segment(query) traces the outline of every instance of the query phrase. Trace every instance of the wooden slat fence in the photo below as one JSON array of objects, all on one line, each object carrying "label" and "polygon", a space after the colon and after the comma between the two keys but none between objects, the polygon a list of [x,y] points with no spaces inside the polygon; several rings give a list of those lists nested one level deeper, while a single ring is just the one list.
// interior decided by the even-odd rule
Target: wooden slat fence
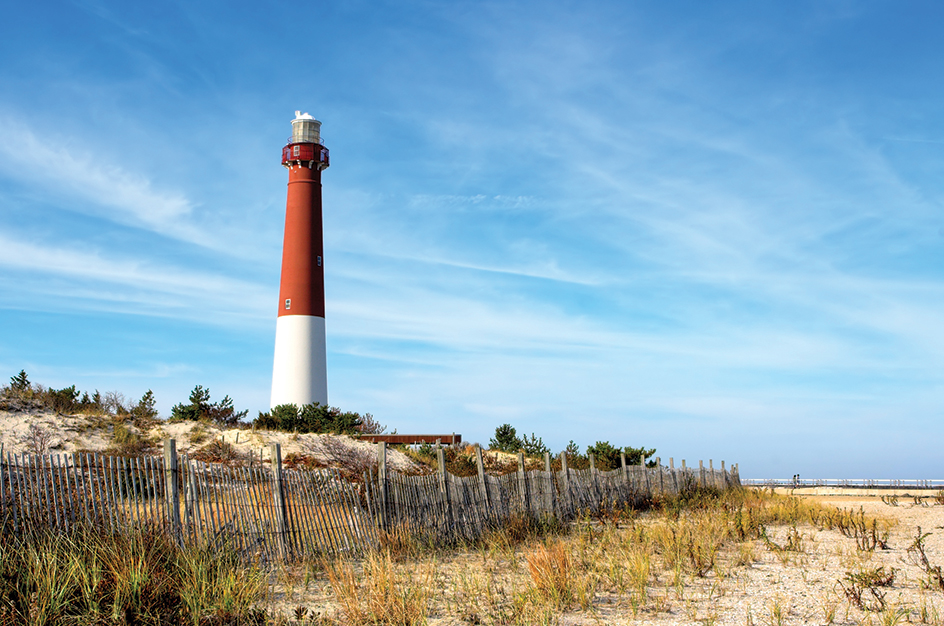
[{"label": "wooden slat fence", "polygon": [[367,510],[363,486],[354,485],[334,469],[296,471],[282,468],[279,447],[272,449],[273,467],[229,467],[176,456],[174,441],[165,442],[165,457],[122,458],[95,454],[21,455],[0,453],[0,534],[44,528],[67,530],[78,523],[90,524],[113,533],[134,526],[149,526],[163,529],[179,541],[229,542],[246,559],[264,561],[358,551],[377,542],[377,530]]},{"label": "wooden slat fence", "polygon": [[477,476],[458,477],[445,472],[441,450],[438,450],[440,471],[434,474],[417,476],[401,474],[386,468],[386,443],[378,444],[378,471],[366,479],[368,500],[378,527],[390,533],[404,533],[444,542],[471,540],[514,516],[547,517],[568,523],[584,512],[637,506],[654,496],[676,494],[697,488],[725,489],[740,486],[737,468],[725,469],[723,461],[720,470],[715,470],[711,461],[706,469],[701,461],[698,468],[664,466],[656,458],[656,467],[628,466],[623,458],[622,468],[610,471],[596,470],[592,457],[590,469],[568,469],[566,455],[561,454],[561,471],[552,472],[549,454],[545,458],[545,469],[525,471],[523,455],[519,455],[519,471],[499,476],[484,474],[481,450],[476,447]]},{"label": "wooden slat fence", "polygon": [[139,525],[161,529],[178,541],[228,542],[244,559],[265,562],[341,553],[357,553],[379,544],[382,532],[407,533],[436,542],[468,541],[516,516],[571,521],[583,512],[636,506],[658,494],[673,494],[698,487],[726,488],[740,485],[737,468],[709,468],[666,467],[657,461],[656,468],[625,465],[613,471],[590,469],[568,469],[566,455],[561,455],[561,471],[551,471],[550,457],[546,454],[544,470],[525,471],[523,455],[519,455],[518,471],[500,476],[485,474],[480,450],[476,446],[477,475],[460,477],[447,473],[441,447],[438,451],[440,472],[418,476],[402,474],[386,466],[386,443],[378,443],[378,468],[365,473],[363,482],[353,483],[333,469],[293,470],[282,467],[280,446],[270,446],[270,466],[230,467],[177,456],[175,440],[167,440],[162,457],[121,458],[92,453],[44,455],[4,454],[0,445],[0,535],[40,528],[67,530],[78,524],[90,524],[112,533]]}]

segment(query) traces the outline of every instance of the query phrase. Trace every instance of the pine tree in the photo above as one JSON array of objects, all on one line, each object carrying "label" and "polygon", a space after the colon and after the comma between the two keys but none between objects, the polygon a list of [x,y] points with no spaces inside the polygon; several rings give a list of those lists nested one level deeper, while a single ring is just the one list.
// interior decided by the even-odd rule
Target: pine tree
[{"label": "pine tree", "polygon": [[211,404],[209,390],[197,385],[191,393],[189,405],[179,404],[172,406],[171,421],[189,421],[208,420],[223,426],[232,426],[248,414],[247,410],[236,412],[233,406],[233,400],[227,395],[219,402]]},{"label": "pine tree", "polygon": [[156,400],[152,391],[149,389],[142,397],[140,401],[131,409],[131,415],[133,419],[150,420],[156,419],[158,415],[156,408]]},{"label": "pine tree", "polygon": [[25,371],[26,370],[21,370],[19,374],[11,378],[11,387],[14,391],[21,392],[31,391],[31,384]]},{"label": "pine tree", "polygon": [[506,423],[495,428],[495,437],[489,441],[489,449],[507,452],[517,452],[522,446],[522,441],[517,437],[515,428]]}]

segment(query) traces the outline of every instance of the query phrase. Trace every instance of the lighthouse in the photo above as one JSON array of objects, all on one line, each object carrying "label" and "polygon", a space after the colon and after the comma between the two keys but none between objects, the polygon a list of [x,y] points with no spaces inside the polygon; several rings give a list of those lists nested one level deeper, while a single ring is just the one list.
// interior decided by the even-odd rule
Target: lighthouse
[{"label": "lighthouse", "polygon": [[321,122],[297,110],[292,125],[292,135],[282,152],[282,164],[289,173],[273,373],[270,405],[293,404],[300,406],[315,402],[327,405],[324,277],[321,172],[330,165],[328,149],[322,145],[320,133]]}]

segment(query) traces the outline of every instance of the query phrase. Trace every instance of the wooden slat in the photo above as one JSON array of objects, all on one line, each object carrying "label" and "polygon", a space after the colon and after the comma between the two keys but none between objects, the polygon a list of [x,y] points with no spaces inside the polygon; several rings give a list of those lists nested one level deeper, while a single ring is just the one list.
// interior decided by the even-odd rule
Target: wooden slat
[{"label": "wooden slat", "polygon": [[337,478],[336,487],[341,505],[342,516],[345,521],[345,532],[349,539],[353,550],[359,549],[358,541],[359,535],[358,529],[360,525],[358,517],[359,505],[351,490],[351,484],[338,473]]},{"label": "wooden slat", "polygon": [[303,554],[314,552],[320,544],[315,533],[315,525],[314,521],[315,511],[309,502],[307,491],[311,476],[311,472],[299,472],[292,476],[297,485],[293,488],[293,500],[296,500],[296,512],[295,527],[303,539]]},{"label": "wooden slat", "polygon": [[246,498],[249,486],[242,478],[243,473],[242,468],[234,468],[232,471],[233,475],[234,497],[238,507],[241,527],[243,535],[242,550],[246,552],[254,552],[257,546],[255,541],[254,530]]},{"label": "wooden slat", "polygon": [[225,512],[227,522],[228,534],[230,535],[236,549],[241,551],[241,534],[237,518],[237,511],[232,502],[230,486],[227,477],[226,468],[221,465],[214,465],[212,466],[222,508]]},{"label": "wooden slat", "polygon": [[120,467],[119,476],[121,486],[123,494],[122,505],[122,510],[126,512],[126,518],[129,525],[135,525],[137,522],[137,513],[134,506],[135,499],[135,495],[131,484],[128,459],[125,457],[118,457],[117,461]]},{"label": "wooden slat", "polygon": [[72,502],[72,495],[69,481],[67,468],[64,469],[61,464],[61,454],[55,454],[55,472],[58,485],[61,494],[60,501],[62,506],[64,527],[68,531],[73,521],[74,509]]},{"label": "wooden slat", "polygon": [[21,464],[19,455],[14,454],[14,460],[16,471],[15,476],[19,488],[18,492],[21,515],[24,525],[28,524],[31,518],[30,487],[30,478],[25,467],[21,467]]},{"label": "wooden slat", "polygon": [[306,499],[312,509],[312,519],[313,529],[317,536],[320,549],[325,552],[330,552],[334,551],[333,542],[323,509],[323,502],[319,492],[319,482],[322,476],[321,472],[313,472],[309,474],[309,479],[306,486]]},{"label": "wooden slat", "polygon": [[52,479],[51,472],[46,473],[46,465],[47,457],[43,454],[37,454],[32,456],[36,463],[36,469],[39,476],[39,482],[41,486],[46,507],[45,516],[48,521],[56,520],[56,529],[61,526],[59,519],[59,506],[56,504],[55,493],[52,488]]},{"label": "wooden slat", "polygon": [[105,459],[98,453],[94,453],[96,467],[101,466],[100,481],[100,486],[102,495],[101,506],[103,515],[107,516],[109,527],[111,531],[115,530],[114,510],[112,500],[112,494],[110,482],[110,476],[108,472]]},{"label": "wooden slat", "polygon": [[328,483],[330,479],[330,471],[326,470],[317,474],[318,497],[319,507],[326,532],[330,539],[330,549],[334,552],[338,552],[343,551],[344,547],[343,539],[340,534],[338,529],[330,496],[330,487]]},{"label": "wooden slat", "polygon": [[253,522],[257,525],[258,531],[258,538],[265,557],[268,560],[272,558],[269,540],[267,536],[267,528],[264,515],[265,507],[263,499],[262,501],[259,484],[261,468],[255,467],[244,470],[248,475],[251,491],[247,492],[247,496],[251,499],[251,511]]}]

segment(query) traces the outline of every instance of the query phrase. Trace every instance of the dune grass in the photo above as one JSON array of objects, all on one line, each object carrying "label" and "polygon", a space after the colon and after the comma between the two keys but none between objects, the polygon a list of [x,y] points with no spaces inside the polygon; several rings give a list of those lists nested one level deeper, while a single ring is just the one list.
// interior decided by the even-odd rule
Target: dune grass
[{"label": "dune grass", "polygon": [[108,534],[96,529],[77,527],[66,533],[36,531],[23,536],[7,537],[0,545],[0,625],[29,624],[38,626],[48,624],[194,624],[241,624],[262,623],[261,612],[254,607],[262,600],[266,587],[263,573],[254,568],[240,565],[235,553],[225,545],[176,545],[162,533],[139,528],[119,534]]},{"label": "dune grass", "polygon": [[[737,589],[737,568],[749,567],[764,552],[774,552],[783,563],[801,564],[809,547],[808,528],[834,529],[850,538],[854,552],[865,556],[850,560],[849,569],[866,567],[869,550],[879,550],[889,525],[854,511],[843,511],[807,501],[747,489],[722,491],[703,490],[654,500],[645,514],[633,510],[588,515],[567,526],[550,519],[511,518],[470,545],[444,547],[400,531],[385,534],[377,550],[359,557],[313,557],[310,562],[269,572],[240,562],[228,546],[175,545],[160,533],[138,530],[115,536],[80,527],[66,534],[38,533],[0,543],[0,624],[156,624],[203,625],[270,624],[423,625],[434,616],[474,624],[554,624],[565,614],[579,612],[592,617],[615,611],[622,615],[654,617],[672,612],[702,623],[714,623],[711,601]],[[775,603],[756,614],[757,623],[779,623],[788,606]],[[827,623],[835,619],[842,597],[835,594],[822,598],[821,615]],[[275,606],[275,587],[303,587],[304,593],[286,593],[282,606]],[[892,604],[876,618],[894,617]],[[929,615],[936,610],[930,601],[925,610]]]},{"label": "dune grass", "polygon": [[[373,624],[423,625],[433,618],[472,624],[553,624],[576,612],[606,624],[605,616],[614,614],[650,619],[681,613],[700,623],[716,623],[718,616],[711,600],[737,591],[738,571],[760,560],[762,552],[774,552],[783,564],[802,565],[807,556],[810,528],[839,530],[851,537],[883,528],[883,521],[863,517],[861,512],[843,511],[811,502],[755,490],[724,491],[700,490],[652,501],[646,513],[630,510],[589,515],[568,526],[527,518],[515,518],[469,545],[445,547],[400,533],[389,534],[378,552],[359,559],[337,559],[317,564],[315,577],[326,581],[317,601],[307,605],[304,593],[293,599],[312,623],[364,625]],[[757,623],[782,623],[789,608],[787,598],[757,616]],[[843,597],[834,593],[822,600],[822,616],[833,619]],[[868,551],[871,541],[856,541],[855,551]]]}]

